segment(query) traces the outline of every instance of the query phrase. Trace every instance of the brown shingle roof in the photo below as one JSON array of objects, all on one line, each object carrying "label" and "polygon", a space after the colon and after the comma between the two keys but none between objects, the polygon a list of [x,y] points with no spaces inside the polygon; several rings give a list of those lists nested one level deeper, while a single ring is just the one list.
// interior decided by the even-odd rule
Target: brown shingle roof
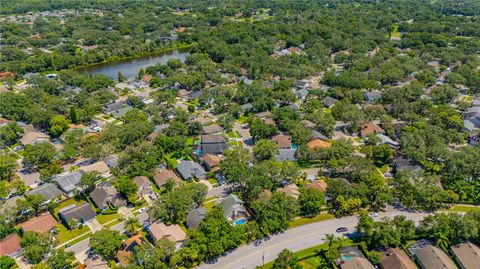
[{"label": "brown shingle roof", "polygon": [[179,225],[172,225],[168,226],[166,225],[162,222],[156,222],[151,225],[150,224],[149,232],[151,237],[155,240],[159,240],[163,238],[165,238],[174,243],[178,243],[186,239],[186,235],[184,231],[181,229]]},{"label": "brown shingle roof", "polygon": [[298,186],[294,184],[290,184],[282,188],[278,189],[278,192],[281,192],[291,197],[292,197],[297,200],[299,198],[300,194],[300,192]]},{"label": "brown shingle roof", "polygon": [[49,213],[45,213],[37,217],[35,217],[26,222],[19,224],[19,226],[24,232],[31,231],[41,233],[45,233],[55,227],[58,223],[53,216]]},{"label": "brown shingle roof", "polygon": [[162,187],[169,179],[171,179],[176,183],[178,183],[182,181],[175,173],[174,171],[167,169],[163,169],[165,170],[159,171],[157,172],[154,177],[154,180],[158,187]]},{"label": "brown shingle roof", "polygon": [[206,154],[203,158],[204,162],[211,168],[218,166],[221,162],[221,158],[219,156],[211,154]]},{"label": "brown shingle roof", "polygon": [[479,269],[480,267],[480,248],[470,242],[466,242],[466,243],[457,244],[457,245],[451,247],[451,251],[454,255],[459,263],[464,267],[461,268],[470,269]]},{"label": "brown shingle roof", "polygon": [[21,250],[20,239],[18,235],[16,234],[12,234],[0,241],[0,256],[5,256],[13,254]]},{"label": "brown shingle roof", "polygon": [[376,124],[374,123],[367,123],[361,126],[361,128],[360,133],[362,137],[365,137],[371,134],[382,134],[386,132]]},{"label": "brown shingle roof", "polygon": [[416,255],[417,259],[422,266],[426,269],[457,269],[457,267],[451,259],[447,255],[447,254],[440,249],[434,246],[429,245],[417,251],[415,255]]},{"label": "brown shingle roof", "polygon": [[37,139],[49,140],[47,139],[51,138],[46,134],[39,132],[27,132],[20,140],[20,142],[24,145],[28,145],[35,141]]},{"label": "brown shingle roof", "polygon": [[281,149],[284,148],[291,148],[291,140],[290,136],[286,135],[276,135],[271,138],[272,141],[276,142]]},{"label": "brown shingle roof", "polygon": [[213,125],[203,126],[202,129],[202,133],[205,134],[209,134],[220,133],[224,131],[224,130],[220,125],[216,124],[211,124]]},{"label": "brown shingle roof", "polygon": [[323,180],[315,180],[310,183],[305,184],[305,188],[310,189],[308,188],[316,189],[323,192],[326,192],[328,188],[328,184]]},{"label": "brown shingle roof", "polygon": [[404,251],[399,248],[392,248],[382,253],[381,266],[382,269],[417,269],[417,266],[415,264]]},{"label": "brown shingle roof", "polygon": [[310,149],[323,148],[330,148],[331,146],[332,145],[328,142],[324,141],[320,139],[315,139],[307,143],[307,145]]}]

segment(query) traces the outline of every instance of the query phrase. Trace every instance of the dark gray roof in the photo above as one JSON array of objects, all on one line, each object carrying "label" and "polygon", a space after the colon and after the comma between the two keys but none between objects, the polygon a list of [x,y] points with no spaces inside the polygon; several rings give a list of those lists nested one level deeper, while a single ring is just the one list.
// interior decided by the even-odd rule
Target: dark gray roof
[{"label": "dark gray roof", "polygon": [[186,180],[191,179],[193,175],[196,178],[201,178],[205,176],[206,172],[203,167],[199,164],[195,162],[191,161],[181,160],[181,162],[177,165],[176,169],[183,179]]},{"label": "dark gray roof", "polygon": [[71,205],[67,207],[63,208],[59,210],[59,214],[62,218],[67,224],[71,221],[80,222],[78,221],[84,222],[89,220],[95,218],[96,214],[95,212],[89,203],[86,202],[78,206],[76,205]]},{"label": "dark gray roof", "polygon": [[381,98],[382,97],[382,93],[380,92],[375,92],[367,91],[369,92],[365,92],[364,95],[365,100],[369,102],[374,102]]},{"label": "dark gray roof", "polygon": [[119,157],[117,155],[113,154],[106,156],[103,160],[108,167],[118,167],[119,163]]},{"label": "dark gray roof", "polygon": [[81,177],[85,173],[82,171],[77,171],[75,172],[56,176],[53,180],[58,186],[61,190],[67,193],[72,191],[77,188],[77,186],[80,182]]},{"label": "dark gray roof", "polygon": [[201,151],[203,155],[208,154],[220,154],[224,152],[228,147],[225,136],[219,135],[202,135],[201,140]]},{"label": "dark gray roof", "polygon": [[213,124],[211,125],[203,126],[202,129],[202,134],[209,134],[220,133],[224,131],[224,129],[220,126],[217,124]]},{"label": "dark gray roof", "polygon": [[328,96],[324,98],[323,102],[324,106],[329,107],[333,106],[338,100],[334,98],[330,97],[329,98]]},{"label": "dark gray roof", "polygon": [[276,161],[295,161],[296,159],[295,155],[296,151],[296,149],[279,149],[279,151],[277,155],[275,157]]},{"label": "dark gray roof", "polygon": [[41,195],[48,201],[59,197],[63,194],[61,190],[57,188],[56,184],[50,183],[46,183],[28,192],[27,191],[27,196],[30,195]]},{"label": "dark gray roof", "polygon": [[201,91],[196,91],[190,94],[190,98],[197,99],[199,99],[203,93],[203,91],[199,90]]},{"label": "dark gray roof", "polygon": [[320,139],[326,141],[329,139],[328,137],[315,130],[312,130],[311,133],[311,138],[314,139]]},{"label": "dark gray roof", "polygon": [[204,208],[202,207],[191,210],[186,217],[186,223],[188,227],[189,228],[193,228],[198,226],[203,218],[205,217],[208,211]]},{"label": "dark gray roof", "polygon": [[109,113],[116,110],[120,109],[125,106],[126,106],[124,101],[118,101],[120,102],[116,102],[108,104],[104,106],[103,111],[105,113]]}]

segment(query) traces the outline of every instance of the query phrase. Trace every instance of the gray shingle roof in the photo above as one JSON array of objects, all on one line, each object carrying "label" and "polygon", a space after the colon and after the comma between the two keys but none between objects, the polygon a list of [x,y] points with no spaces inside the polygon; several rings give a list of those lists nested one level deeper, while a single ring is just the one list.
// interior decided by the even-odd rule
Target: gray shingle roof
[{"label": "gray shingle roof", "polygon": [[295,155],[296,151],[295,149],[279,149],[279,153],[275,156],[276,161],[295,161],[296,159]]},{"label": "gray shingle roof", "polygon": [[201,138],[201,150],[203,155],[208,154],[220,154],[224,152],[228,147],[225,137],[220,135],[203,135]]},{"label": "gray shingle roof", "polygon": [[186,223],[189,228],[196,227],[200,224],[201,220],[205,217],[208,211],[204,208],[202,207],[191,210],[186,217]]},{"label": "gray shingle roof", "polygon": [[245,213],[247,212],[243,205],[243,201],[236,195],[235,194],[231,194],[222,200],[219,204],[222,208],[224,213],[224,216],[228,218],[228,217],[236,212],[239,213]]},{"label": "gray shingle roof", "polygon": [[63,194],[61,190],[57,188],[56,184],[50,183],[46,183],[28,192],[27,195],[41,195],[48,201],[56,198],[61,196]]},{"label": "gray shingle roof", "polygon": [[193,175],[196,178],[201,178],[205,176],[206,172],[203,167],[199,164],[195,162],[191,161],[181,160],[181,161],[177,166],[176,168],[181,177],[185,180],[191,179]]},{"label": "gray shingle roof", "polygon": [[60,189],[67,193],[73,191],[77,186],[80,182],[81,177],[84,173],[81,171],[77,171],[75,172],[57,176],[52,180],[57,184]]},{"label": "gray shingle roof", "polygon": [[84,222],[89,220],[95,218],[96,214],[90,204],[86,202],[78,206],[76,205],[71,205],[67,207],[60,209],[59,214],[62,218],[67,224],[71,221],[80,222],[78,221]]}]

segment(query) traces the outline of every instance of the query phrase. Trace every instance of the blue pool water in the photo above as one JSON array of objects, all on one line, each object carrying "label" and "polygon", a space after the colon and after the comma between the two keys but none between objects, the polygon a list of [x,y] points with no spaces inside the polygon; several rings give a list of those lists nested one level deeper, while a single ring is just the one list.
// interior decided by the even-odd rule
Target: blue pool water
[{"label": "blue pool water", "polygon": [[234,223],[234,225],[241,225],[247,223],[247,220],[243,219],[238,219],[240,220],[236,220]]},{"label": "blue pool water", "polygon": [[195,152],[196,155],[201,155],[201,148],[197,148]]},{"label": "blue pool water", "polygon": [[296,149],[298,149],[298,145],[294,143],[292,143],[292,149],[298,150]]}]

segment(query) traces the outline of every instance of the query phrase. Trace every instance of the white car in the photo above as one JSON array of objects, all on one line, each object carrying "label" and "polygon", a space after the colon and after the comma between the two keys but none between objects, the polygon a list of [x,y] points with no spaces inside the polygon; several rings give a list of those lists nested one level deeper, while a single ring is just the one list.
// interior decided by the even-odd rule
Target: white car
[{"label": "white car", "polygon": [[146,212],[148,208],[146,207],[142,207],[144,208],[140,208],[138,212],[141,213],[142,213]]}]

